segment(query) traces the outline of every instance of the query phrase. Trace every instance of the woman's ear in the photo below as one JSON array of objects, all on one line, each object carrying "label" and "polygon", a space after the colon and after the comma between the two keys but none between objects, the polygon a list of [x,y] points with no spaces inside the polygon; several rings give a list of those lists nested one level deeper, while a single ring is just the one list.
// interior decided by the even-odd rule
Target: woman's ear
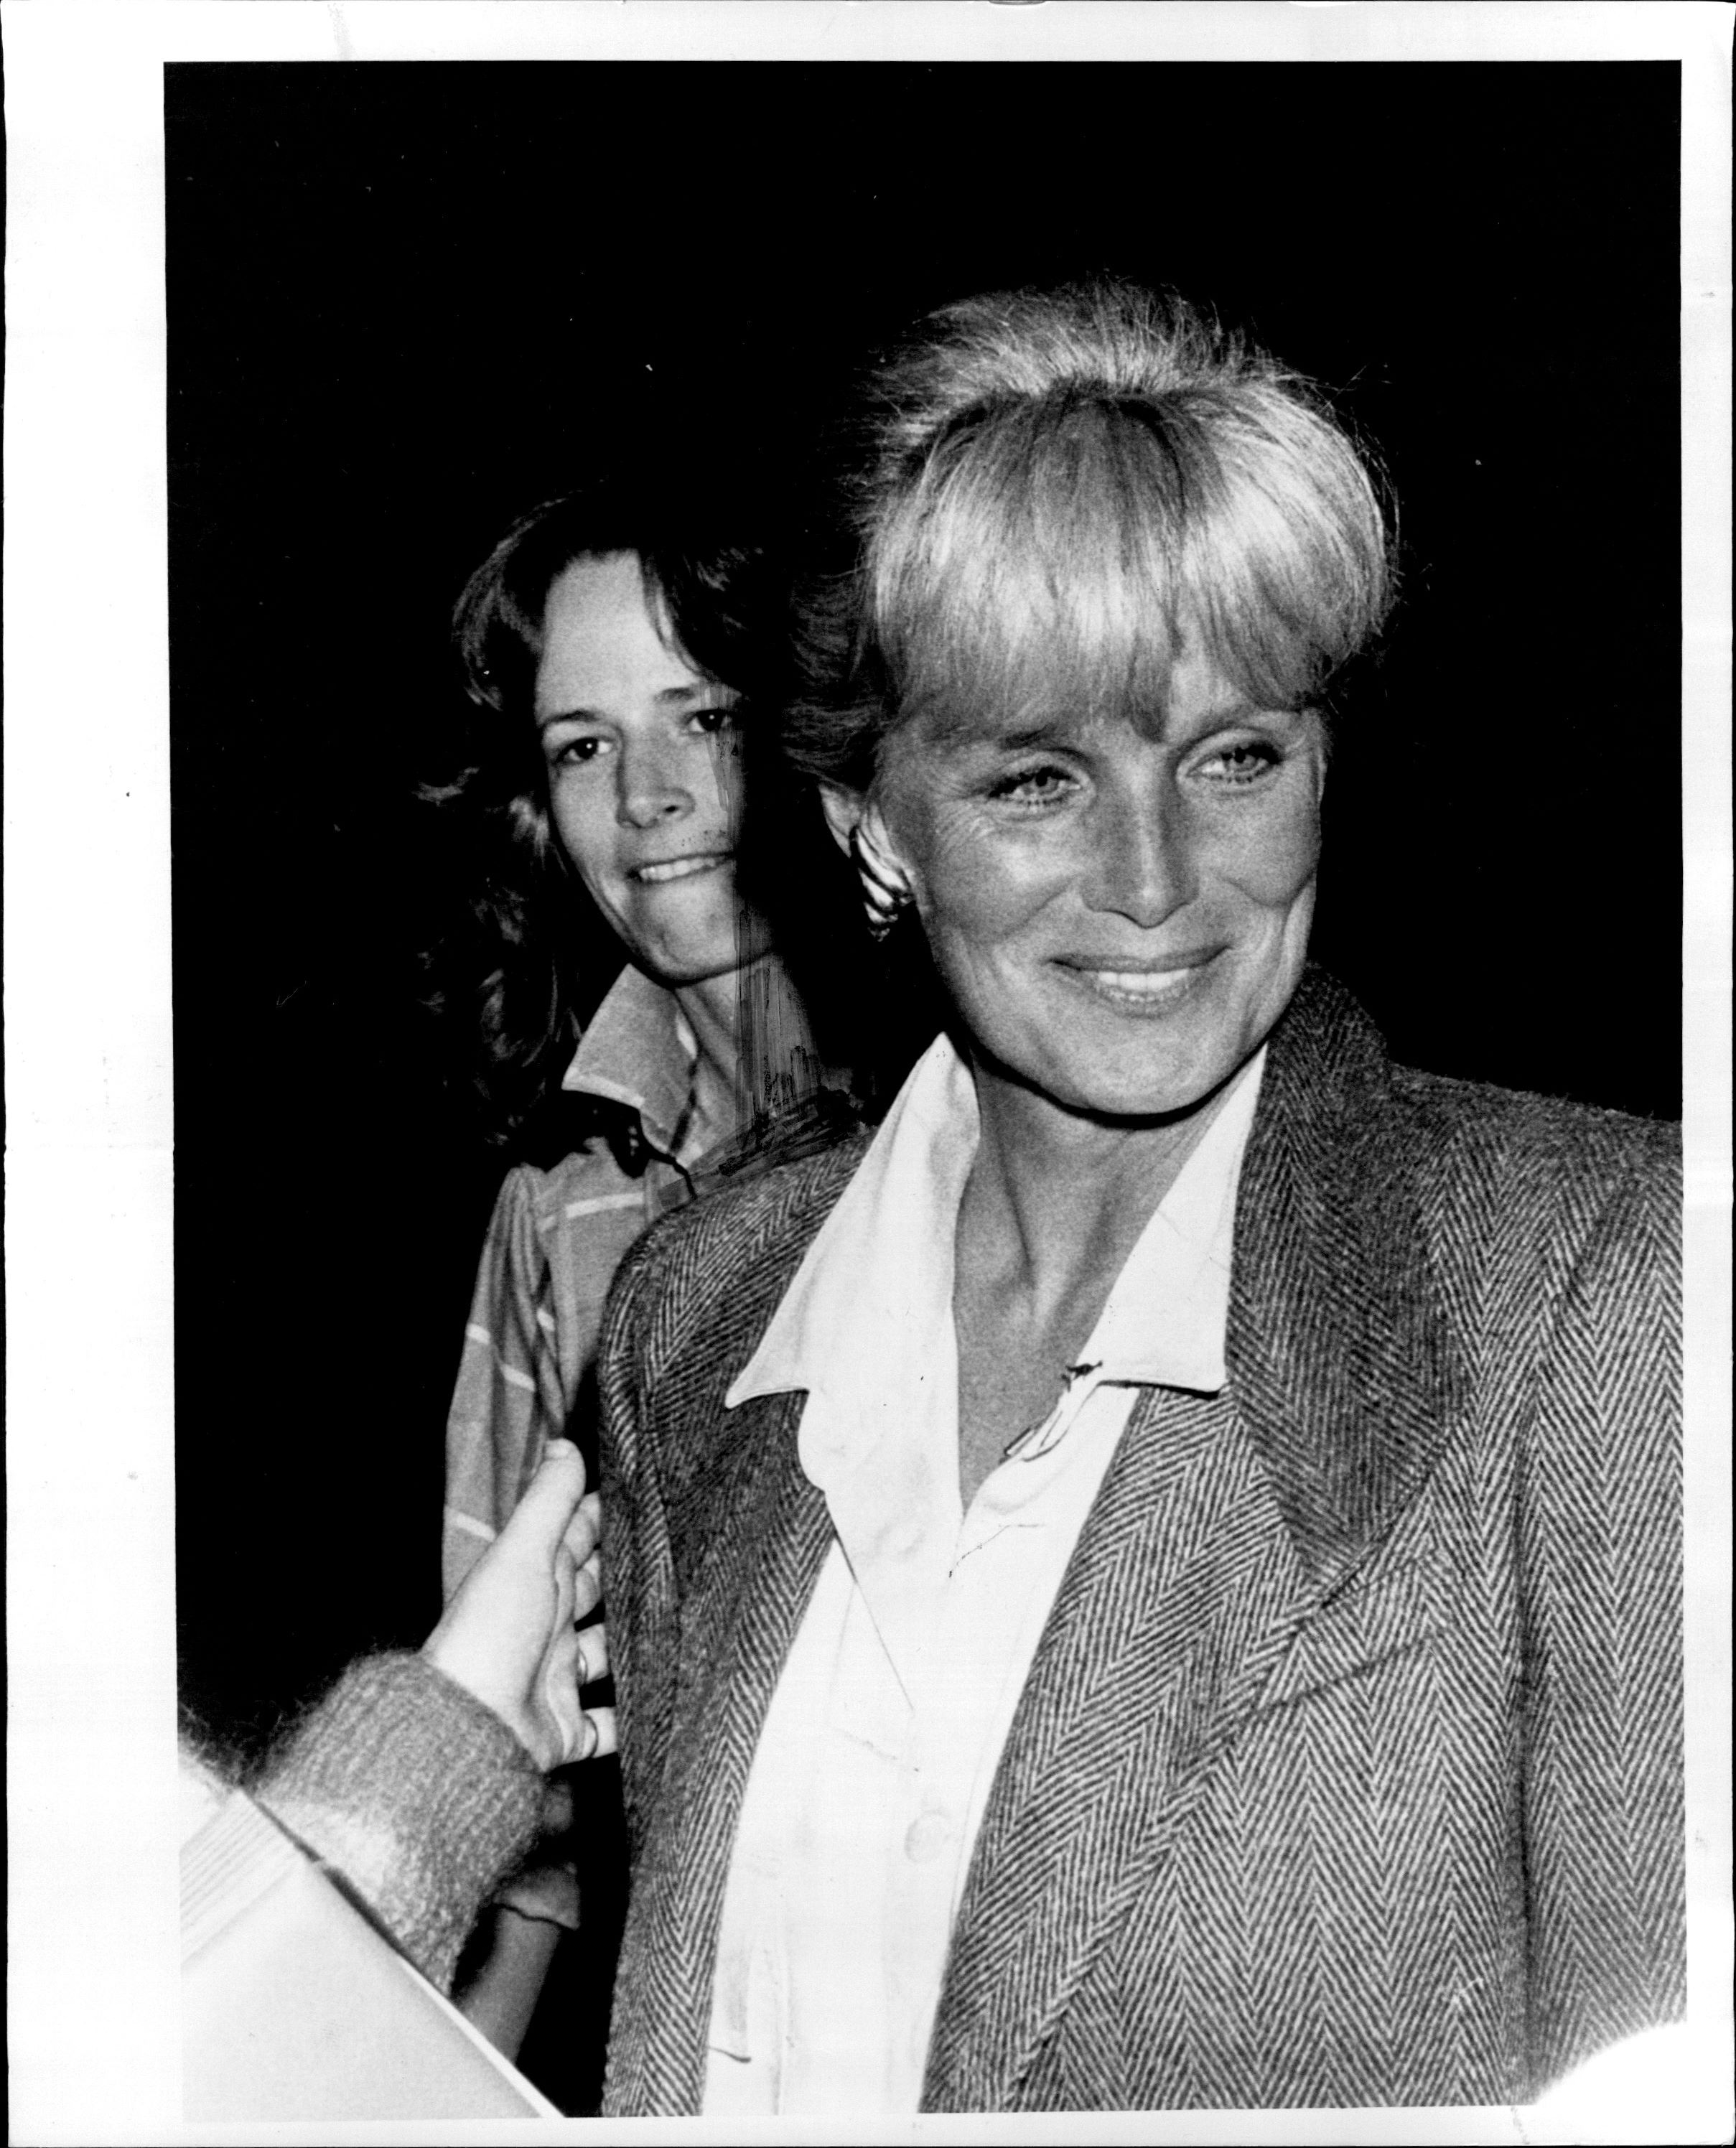
[{"label": "woman's ear", "polygon": [[822,806],[833,837],[855,868],[871,936],[877,941],[886,937],[913,897],[908,877],[887,846],[881,811],[866,795],[835,785],[820,785]]},{"label": "woman's ear", "polygon": [[863,817],[866,803],[864,795],[837,784],[822,781],[818,785],[823,812],[835,842],[845,855],[850,855],[852,833]]},{"label": "woman's ear", "polygon": [[1315,772],[1315,801],[1317,807],[1322,800],[1332,748],[1332,731],[1324,711],[1316,709],[1311,710],[1316,736]]}]

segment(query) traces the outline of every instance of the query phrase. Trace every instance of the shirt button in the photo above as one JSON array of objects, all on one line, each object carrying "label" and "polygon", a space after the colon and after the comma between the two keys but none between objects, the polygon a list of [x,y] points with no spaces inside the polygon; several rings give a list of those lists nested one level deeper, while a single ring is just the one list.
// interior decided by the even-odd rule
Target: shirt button
[{"label": "shirt button", "polygon": [[951,1818],[946,1813],[930,1811],[919,1817],[908,1829],[905,1843],[906,1855],[913,1863],[924,1864],[934,1860],[949,1846],[953,1833]]}]

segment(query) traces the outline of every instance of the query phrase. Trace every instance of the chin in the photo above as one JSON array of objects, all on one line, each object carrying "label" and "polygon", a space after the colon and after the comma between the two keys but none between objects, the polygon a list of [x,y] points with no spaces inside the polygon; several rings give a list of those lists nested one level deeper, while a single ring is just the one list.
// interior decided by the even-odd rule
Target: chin
[{"label": "chin", "polygon": [[1113,1086],[1099,1082],[1081,1087],[1074,1097],[1060,1098],[1071,1109],[1086,1116],[1102,1119],[1135,1121],[1184,1117],[1206,1102],[1229,1077],[1229,1074],[1202,1082],[1182,1081],[1158,1083],[1129,1082]]},{"label": "chin", "polygon": [[1071,1054],[1036,1083],[1066,1108],[1100,1117],[1136,1119],[1182,1116],[1207,1102],[1242,1067],[1257,1046],[1242,1049],[1239,1039],[1214,1036],[1197,1041],[1178,1041],[1156,1056],[1148,1044],[1144,1050],[1106,1048]]},{"label": "chin", "polygon": [[667,959],[641,963],[655,982],[670,991],[705,985],[736,974],[745,964],[733,946],[726,951],[721,949],[709,956],[695,955],[682,960]]},{"label": "chin", "polygon": [[639,966],[666,989],[699,984],[734,971],[746,960],[749,952],[737,931],[733,916],[703,932],[683,932],[678,936],[643,931],[625,938]]}]

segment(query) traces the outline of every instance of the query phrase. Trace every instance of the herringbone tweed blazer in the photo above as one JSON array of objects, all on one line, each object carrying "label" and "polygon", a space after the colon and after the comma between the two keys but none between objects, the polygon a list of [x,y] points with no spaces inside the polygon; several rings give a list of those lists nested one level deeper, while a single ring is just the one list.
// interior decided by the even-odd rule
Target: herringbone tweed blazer
[{"label": "herringbone tweed blazer", "polygon": [[[1000,1764],[962,1896],[926,2070],[925,2108],[968,2110],[1523,2100],[1583,2054],[1681,2010],[1683,1965],[1678,1570],[1678,1166],[1673,1128],[1395,1068],[1361,1010],[1313,971],[1274,1034],[1239,1195],[1224,1393],[1150,1393],[1135,1411],[1062,1582]],[[800,1394],[721,1404],[862,1152],[860,1141],[686,1212],[643,1240],[618,1282],[601,1351],[605,1578],[619,1698],[633,1880],[613,2020],[605,2109],[624,2115],[698,2108],[724,1884],[750,1763],[769,1701],[831,1538],[825,1505],[797,1465]]]}]

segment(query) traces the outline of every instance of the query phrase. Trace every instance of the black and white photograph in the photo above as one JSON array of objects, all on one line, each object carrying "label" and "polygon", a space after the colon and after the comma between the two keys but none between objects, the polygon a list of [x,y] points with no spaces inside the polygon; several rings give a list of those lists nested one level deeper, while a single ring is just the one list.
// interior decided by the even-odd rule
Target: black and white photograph
[{"label": "black and white photograph", "polygon": [[[100,2122],[17,2061],[35,2139],[242,2138],[281,2121],[339,2140],[424,2122],[710,2120],[715,2138],[905,2139],[928,2113],[1069,2124],[1138,2113],[1155,2140],[1728,2138],[1728,534],[1696,524],[1728,489],[1728,259],[1690,243],[1729,168],[1703,116],[1728,109],[1728,33],[1646,51],[1633,8],[1589,8],[1536,50],[1470,33],[1524,10],[1178,8],[1069,7],[657,8],[329,9],[339,39],[164,41],[154,59],[160,341],[138,399],[156,411],[153,588],[84,480],[53,486],[53,577],[8,570],[8,635],[55,654],[8,701],[96,791],[153,799],[153,876],[128,888],[99,812],[8,755],[8,848],[83,859],[39,887],[8,868],[8,1056],[156,905],[167,944],[76,1027],[98,1041],[100,1136],[9,1106],[8,1324],[118,1353],[87,1477],[147,1483],[159,1592],[116,1611],[151,1665],[123,1706],[47,1669],[35,1612],[13,1732],[45,1840],[69,1841],[39,1768],[91,1770],[109,1834],[71,1879],[33,1850],[25,1895],[123,1950],[177,1907],[150,2095]],[[67,1589],[83,1510],[21,1459],[36,1344],[8,1413],[43,1588]],[[68,2026],[70,1941],[13,1926],[65,2065],[103,2067],[105,2016]],[[153,685],[127,730],[112,606],[159,607]],[[152,1833],[149,1913],[111,1902],[122,1809]],[[103,1036],[133,1022],[162,1063],[129,1118]],[[78,1178],[78,1142],[147,1152],[161,1165]],[[22,404],[43,369],[33,344],[9,385],[8,501]],[[154,1263],[97,1184],[161,1216]],[[34,1280],[24,1226],[68,1199]],[[25,622],[38,582],[62,609],[58,640]]]}]

